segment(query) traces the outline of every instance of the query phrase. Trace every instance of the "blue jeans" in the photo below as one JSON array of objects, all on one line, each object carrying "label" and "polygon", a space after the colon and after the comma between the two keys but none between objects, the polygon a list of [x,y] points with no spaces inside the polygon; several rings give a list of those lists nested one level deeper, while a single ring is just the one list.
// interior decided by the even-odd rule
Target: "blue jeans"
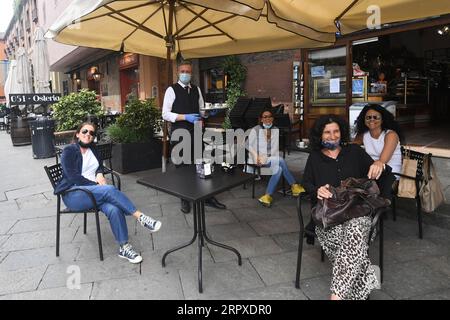
[{"label": "blue jeans", "polygon": [[280,179],[282,174],[290,186],[291,185],[295,183],[295,179],[292,174],[289,170],[286,163],[284,159],[280,157],[275,158],[277,159],[271,159],[269,163],[267,164],[274,168],[274,172],[271,177],[268,184],[266,191],[267,194],[272,195],[276,190],[277,185]]},{"label": "blue jeans", "polygon": [[[98,209],[102,211],[107,216],[111,226],[111,228],[117,242],[122,245],[128,242],[128,231],[125,216],[127,215],[131,215],[136,212],[136,208],[126,195],[112,185],[95,185],[93,186],[75,186],[72,188],[78,188],[87,190],[92,192],[97,203]],[[79,191],[74,191],[63,196],[63,200],[66,206],[72,210],[79,211],[92,209],[92,202],[86,193]]]}]

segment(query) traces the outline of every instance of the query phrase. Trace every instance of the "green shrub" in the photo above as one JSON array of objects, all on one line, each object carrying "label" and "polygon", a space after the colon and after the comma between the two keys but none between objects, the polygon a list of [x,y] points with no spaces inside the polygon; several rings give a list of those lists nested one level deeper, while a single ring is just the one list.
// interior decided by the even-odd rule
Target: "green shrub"
[{"label": "green shrub", "polygon": [[125,109],[125,113],[120,116],[114,125],[109,126],[106,130],[108,138],[115,143],[124,143],[147,142],[154,136],[154,134],[161,130],[162,121],[161,120],[161,111],[157,108],[154,98],[145,100],[132,99],[127,105]]},{"label": "green shrub", "polygon": [[102,108],[100,102],[96,98],[96,93],[93,91],[88,91],[87,89],[83,89],[78,93],[72,93],[61,98],[60,101],[52,106],[53,112],[54,110],[53,116],[57,121],[57,131],[62,131],[76,129],[77,126],[83,122],[88,115],[94,115],[99,116],[103,114]]}]

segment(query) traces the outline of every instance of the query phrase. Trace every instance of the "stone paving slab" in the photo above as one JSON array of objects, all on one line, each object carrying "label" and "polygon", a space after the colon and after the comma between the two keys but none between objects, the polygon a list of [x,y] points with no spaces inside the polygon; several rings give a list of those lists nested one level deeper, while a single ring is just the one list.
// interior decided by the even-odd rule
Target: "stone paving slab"
[{"label": "stone paving slab", "polygon": [[292,283],[282,283],[261,288],[238,291],[225,294],[217,296],[207,297],[207,299],[218,300],[218,301],[225,300],[289,300],[307,300],[307,298],[302,291],[295,288]]},{"label": "stone paving slab", "polygon": [[305,279],[300,281],[300,288],[301,290],[309,300],[329,300],[331,292],[330,289],[331,278],[331,274],[326,275],[317,277]]},{"label": "stone paving slab", "polygon": [[[289,252],[274,255],[262,256],[250,258],[252,264],[258,272],[266,285],[272,285],[278,283],[290,282],[294,284],[296,275],[297,257],[297,252]],[[302,257],[302,269],[300,275],[300,280],[304,279],[316,277],[331,273],[331,267],[328,261],[320,262],[320,249],[318,252],[310,251],[304,251]]]},{"label": "stone paving slab", "polygon": [[8,219],[1,219],[0,222],[0,235],[10,233],[9,230],[19,221],[16,219],[12,219],[8,217]]},{"label": "stone paving slab", "polygon": [[249,222],[249,224],[257,233],[259,235],[263,236],[284,233],[289,232],[295,232],[300,230],[298,218],[285,218],[283,219],[266,219],[258,221]]},{"label": "stone paving slab", "polygon": [[390,261],[405,262],[415,260],[424,260],[434,256],[440,256],[445,255],[450,253],[449,247],[439,246],[428,240],[408,237],[403,238],[399,238],[395,240],[384,240],[384,254],[386,262]]},{"label": "stone paving slab", "polygon": [[415,296],[408,299],[410,300],[442,300],[446,301],[450,300],[450,289],[443,289],[445,290],[440,290],[435,292],[419,296]]},{"label": "stone paving slab", "polygon": [[[271,237],[275,242],[279,246],[284,250],[282,251],[293,251],[297,252],[298,250],[299,241],[298,240],[299,236],[298,232],[295,232],[291,233],[287,233],[281,234],[271,235]],[[304,240],[303,242],[303,251],[314,249],[314,246],[308,245]],[[315,250],[318,250],[316,246]]]},{"label": "stone paving slab", "polygon": [[185,243],[189,242],[193,237],[193,230],[189,229],[184,229],[174,232],[163,232],[163,228],[160,232],[155,233],[152,235],[153,239],[154,247],[155,250],[164,249],[166,250],[171,249]]},{"label": "stone paving slab", "polygon": [[226,205],[229,210],[245,208],[252,207],[260,207],[261,205],[256,199],[252,199],[250,193],[250,197],[242,198],[230,198],[222,200],[222,203]]},{"label": "stone paving slab", "polygon": [[93,287],[92,282],[87,284],[82,284],[79,289],[69,289],[66,287],[56,288],[41,290],[31,291],[15,294],[0,296],[0,300],[64,300],[89,300],[90,298]]},{"label": "stone paving slab", "polygon": [[246,223],[233,223],[235,224],[219,225],[214,225],[207,228],[207,232],[210,238],[215,241],[221,242],[229,240],[245,238],[257,236],[256,232]]},{"label": "stone paving slab", "polygon": [[168,300],[179,300],[184,298],[178,273],[176,272],[172,272],[164,275],[147,273],[145,275],[132,277],[125,279],[118,279],[106,280],[95,282],[91,298],[102,300],[106,299],[111,300]]},{"label": "stone paving slab", "polygon": [[[2,217],[4,215],[12,214],[10,213],[19,209],[16,202],[14,200],[10,200],[6,201],[7,200],[3,201],[0,201],[0,217]],[[1,197],[1,193],[0,192],[0,197]],[[0,199],[1,200],[1,198]]]},{"label": "stone paving slab", "polygon": [[[30,249],[48,247],[55,245],[56,233],[56,229],[51,231],[31,232],[20,234],[15,234],[11,235],[7,241],[0,247],[0,251],[13,251]],[[60,244],[70,243],[74,237],[78,229],[70,228],[62,228],[60,236]]]},{"label": "stone paving slab", "polygon": [[0,265],[4,260],[4,259],[8,256],[9,252],[0,252]]},{"label": "stone paving slab", "polygon": [[[207,226],[219,225],[228,224],[234,224],[239,222],[235,215],[234,215],[232,211],[228,210],[218,210],[220,211],[215,211],[205,212],[205,221]],[[193,214],[186,214],[185,217],[189,227],[193,228]]]},{"label": "stone paving slab", "polygon": [[12,236],[9,235],[0,235],[0,252],[2,251],[1,248],[4,243]]},{"label": "stone paving slab", "polygon": [[[13,228],[9,230],[9,234],[23,233],[32,232],[54,230],[56,230],[56,217],[45,217],[43,218],[37,218],[27,219],[21,220],[16,223]],[[74,215],[63,215],[60,220],[61,228],[66,228],[70,226],[74,218]]]},{"label": "stone paving slab", "polygon": [[34,208],[29,208],[21,210],[18,210],[14,212],[11,212],[11,217],[13,217],[19,219],[29,219],[43,217],[54,217],[55,221],[55,227],[56,225],[56,206],[48,206],[50,207]]},{"label": "stone paving slab", "polygon": [[133,277],[139,274],[140,268],[139,264],[130,264],[127,260],[114,257],[105,257],[104,261],[100,261],[98,258],[92,260],[78,261],[74,263],[61,263],[49,266],[46,271],[39,286],[39,290],[44,289],[62,287],[66,285],[67,280],[72,274],[67,272],[69,266],[78,266],[80,269],[80,283],[82,284],[111,279],[116,279]]},{"label": "stone paving slab", "polygon": [[37,184],[13,190],[6,191],[5,194],[7,198],[13,200],[26,197],[28,196],[32,196],[37,194],[41,194],[42,192],[51,191],[53,190],[49,181],[48,185]]},{"label": "stone paving slab", "polygon": [[[141,267],[142,274],[149,272],[155,273],[156,272],[160,272],[164,273],[168,270],[172,269],[176,270],[180,270],[193,267],[198,265],[198,247],[197,242],[182,249],[172,252],[168,254],[165,261],[166,263],[166,267],[162,268],[162,257],[168,250],[143,251],[142,253],[144,260]],[[208,247],[203,247],[202,252],[202,259],[203,263],[213,263],[214,261]]]},{"label": "stone paving slab", "polygon": [[57,200],[55,196],[52,198],[48,198],[42,193],[38,193],[40,194],[36,194],[28,196],[15,199],[16,202],[20,210],[26,209],[47,208],[56,208],[54,209],[56,213],[56,210]]},{"label": "stone paving slab", "polygon": [[36,290],[46,270],[47,266],[43,266],[35,268],[13,271],[2,271],[0,274],[0,295],[2,295],[21,292],[24,291]]},{"label": "stone paving slab", "polygon": [[[232,247],[238,250],[242,258],[246,258],[260,256],[266,256],[272,254],[276,254],[282,252],[282,249],[269,237],[254,237],[250,238],[243,238],[230,240],[222,242],[221,243]],[[233,260],[237,260],[237,255],[231,251],[208,243],[207,245],[213,255],[214,261],[221,262]]]},{"label": "stone paving slab", "polygon": [[0,265],[1,272],[5,270],[9,271],[32,268],[65,262],[69,263],[74,261],[80,249],[80,245],[70,244],[71,243],[60,246],[60,256],[56,258],[56,247],[49,247],[33,249],[22,250],[10,252]]},{"label": "stone paving slab", "polygon": [[434,270],[424,263],[418,260],[404,263],[390,264],[386,264],[384,273],[383,290],[396,299],[404,299],[427,294],[436,291],[450,287],[450,278],[442,273]]},{"label": "stone paving slab", "polygon": [[448,254],[444,256],[429,257],[425,259],[422,259],[422,262],[432,269],[440,272],[444,274],[450,279],[450,252],[448,252]]},{"label": "stone paving slab", "polygon": [[264,284],[259,277],[257,273],[247,260],[243,259],[241,267],[235,262],[228,262],[209,264],[203,264],[203,294],[198,293],[198,283],[197,266],[180,270],[181,281],[182,281],[185,298],[189,300],[198,299],[206,299],[210,296],[215,296],[238,291],[259,288],[263,288]]},{"label": "stone paving slab", "polygon": [[248,222],[264,220],[287,218],[287,214],[279,208],[267,208],[262,206],[258,206],[260,207],[248,208],[233,209],[233,212],[236,216],[241,222]]}]

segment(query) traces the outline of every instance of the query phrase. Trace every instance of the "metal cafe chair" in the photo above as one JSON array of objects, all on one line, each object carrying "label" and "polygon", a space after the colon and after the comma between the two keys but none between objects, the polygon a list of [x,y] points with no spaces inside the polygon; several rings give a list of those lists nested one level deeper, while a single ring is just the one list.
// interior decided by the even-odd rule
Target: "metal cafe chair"
[{"label": "metal cafe chair", "polygon": [[[95,199],[93,195],[90,191],[84,189],[78,188],[73,188],[62,193],[57,194],[57,209],[56,238],[56,256],[59,257],[60,241],[60,218],[62,214],[71,214],[84,213],[84,220],[83,233],[86,234],[87,232],[87,213],[95,213],[96,228],[98,241],[99,251],[100,260],[103,261],[103,253],[101,235],[99,217],[99,211],[98,206]],[[87,198],[88,196],[92,203],[92,208],[87,211],[74,211],[69,208],[61,209],[61,197],[65,194],[77,191],[81,191],[86,193]],[[62,168],[61,164],[57,164],[50,166],[45,166],[44,168],[50,181],[52,186],[55,190],[57,182],[62,178]],[[116,178],[119,183],[118,187],[120,191],[120,177],[116,173],[112,172],[112,174],[116,175]]]},{"label": "metal cafe chair", "polygon": [[[99,144],[97,145],[97,149],[99,153],[100,158],[104,163],[104,175],[110,174],[113,185],[115,185],[115,175],[113,170],[112,159],[112,143],[105,143],[103,144]],[[118,188],[120,189],[120,179],[118,182],[119,186]],[[105,166],[105,162],[106,160],[107,164]]]},{"label": "metal cafe chair", "polygon": [[[300,225],[299,237],[298,254],[297,260],[296,275],[295,286],[298,290],[300,287],[300,278],[302,258],[303,248],[303,239],[306,233],[310,237],[315,237],[315,233],[310,231],[306,231],[305,228],[303,219],[301,206],[302,204],[302,200],[306,200],[306,198],[310,196],[306,193],[302,193],[297,199],[297,209],[298,217]],[[369,248],[371,239],[374,231],[376,231],[379,238],[379,264],[380,268],[381,282],[383,281],[383,239],[383,215],[387,212],[388,208],[381,208],[375,212],[372,221],[369,237]],[[324,262],[324,251],[321,246],[321,261]],[[314,241],[309,243],[314,244]]]},{"label": "metal cafe chair", "polygon": [[[417,168],[415,176],[411,176],[401,173],[397,173],[393,172],[393,174],[402,178],[411,179],[415,181],[416,190],[416,194],[415,198],[416,202],[417,215],[419,231],[419,238],[422,239],[423,237],[422,216],[422,212],[421,201],[419,193],[420,187],[424,179],[424,170],[429,173],[430,167],[430,161],[432,154],[430,153],[426,154],[411,150],[407,149],[402,146],[401,148],[402,156],[403,158],[407,157],[410,159],[417,160]],[[396,221],[396,200],[398,196],[398,183],[393,192],[392,202],[393,220]],[[426,163],[429,164],[427,168],[424,167]]]}]

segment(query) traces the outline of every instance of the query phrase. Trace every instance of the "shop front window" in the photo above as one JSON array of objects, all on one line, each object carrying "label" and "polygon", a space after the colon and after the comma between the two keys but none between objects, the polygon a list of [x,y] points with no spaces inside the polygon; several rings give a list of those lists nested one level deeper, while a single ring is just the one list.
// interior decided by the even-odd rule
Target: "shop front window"
[{"label": "shop front window", "polygon": [[226,99],[226,77],[222,69],[217,68],[213,68],[203,72],[203,90],[205,94],[205,101],[213,103],[224,103]]},{"label": "shop front window", "polygon": [[309,84],[310,102],[312,106],[328,105],[333,104],[345,104],[346,98],[346,47],[340,47],[338,48],[319,50],[314,51],[309,54]]}]

